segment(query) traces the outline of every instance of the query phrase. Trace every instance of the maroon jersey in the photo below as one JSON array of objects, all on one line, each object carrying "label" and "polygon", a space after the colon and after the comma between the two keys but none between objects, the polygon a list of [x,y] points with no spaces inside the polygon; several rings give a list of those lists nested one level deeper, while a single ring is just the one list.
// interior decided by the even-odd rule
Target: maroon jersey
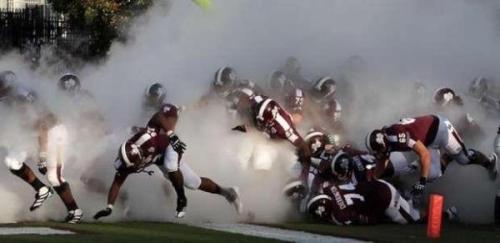
[{"label": "maroon jersey", "polygon": [[384,130],[387,135],[389,152],[394,151],[407,151],[411,150],[417,141],[421,141],[425,146],[431,145],[436,136],[438,130],[439,124],[439,119],[435,116],[429,115],[427,116],[401,119],[399,123],[394,124],[388,127],[384,128]]},{"label": "maroon jersey", "polygon": [[252,112],[254,117],[254,121],[257,128],[258,129],[264,132],[268,135],[273,139],[285,139],[289,141],[294,144],[297,141],[302,139],[298,132],[297,132],[292,119],[291,115],[287,112],[275,101],[269,98],[262,96],[256,96],[252,98]]},{"label": "maroon jersey", "polygon": [[119,158],[125,163],[124,166],[128,169],[135,171],[140,170],[160,160],[162,157],[166,148],[169,144],[169,140],[168,136],[164,133],[157,133],[155,129],[149,128],[143,128],[133,136],[121,145],[120,149]]},{"label": "maroon jersey", "polygon": [[332,207],[331,220],[339,225],[362,224],[372,224],[377,222],[385,217],[385,211],[391,203],[392,196],[389,186],[384,182],[377,180],[367,182],[362,182],[356,185],[351,183],[339,185],[329,182],[325,182],[322,186],[322,192],[332,198]]},{"label": "maroon jersey", "polygon": [[296,89],[291,89],[286,95],[284,98],[285,104],[287,110],[293,113],[301,114],[303,113],[304,105],[305,94],[304,91],[298,88],[294,88]]}]

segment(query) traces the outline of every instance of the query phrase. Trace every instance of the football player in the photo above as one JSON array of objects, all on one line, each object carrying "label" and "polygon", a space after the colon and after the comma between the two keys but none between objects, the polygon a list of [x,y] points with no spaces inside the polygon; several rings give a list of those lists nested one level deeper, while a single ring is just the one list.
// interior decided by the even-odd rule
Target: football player
[{"label": "football player", "polygon": [[[381,222],[387,219],[393,222],[401,224],[417,223],[424,221],[426,214],[426,210],[415,208],[412,203],[404,199],[398,191],[390,184],[383,180],[372,180],[355,183],[351,180],[353,171],[353,166],[352,161],[344,154],[340,154],[332,161],[331,168],[333,176],[330,180],[322,183],[319,188],[319,194],[312,198],[307,205],[308,212],[317,220],[324,222],[328,222],[343,226],[347,225],[374,224]],[[458,220],[458,212],[455,207],[451,207],[442,213],[448,220]]]},{"label": "football player", "polygon": [[357,183],[353,183],[351,179],[354,167],[351,159],[346,153],[338,153],[331,162],[330,169],[333,175],[331,180],[321,183],[319,190],[319,194],[311,199],[307,205],[308,212],[316,219],[321,221],[334,223],[338,225],[369,224],[373,224],[379,222],[385,217],[397,223],[404,224],[417,222],[423,217],[423,213],[413,207],[409,202],[405,200],[393,186],[382,180],[375,180]]},{"label": "football player", "polygon": [[186,148],[186,146],[174,132],[178,118],[178,108],[170,104],[164,104],[161,110],[155,113],[147,124],[147,128],[143,128],[131,138],[121,145],[118,157],[115,162],[116,174],[108,194],[108,206],[104,209],[96,213],[94,217],[96,219],[110,215],[112,212],[114,203],[121,187],[126,178],[131,174],[146,171],[145,168],[153,164],[158,166],[165,178],[169,179],[173,185],[178,197],[177,202],[176,217],[181,218],[185,215],[185,208],[187,204],[183,186],[194,190],[198,189],[203,191],[220,195],[226,198],[228,202],[235,206],[236,210],[241,213],[242,207],[237,190],[234,188],[221,187],[210,179],[204,177],[200,177],[192,170],[188,164],[181,160],[183,154]]},{"label": "football player", "polygon": [[478,122],[473,117],[471,114],[466,112],[464,106],[462,98],[451,88],[441,88],[435,91],[434,98],[434,102],[436,110],[438,113],[450,119],[455,126],[457,130],[462,136],[468,144],[478,144],[482,139],[485,135]]},{"label": "football player", "polygon": [[[413,185],[412,192],[415,195],[422,195],[428,180],[436,179],[441,176],[441,163],[440,156],[432,156],[432,150],[443,150],[448,156],[462,165],[473,164],[477,164],[486,168],[490,173],[492,178],[496,178],[497,172],[497,165],[496,167],[497,156],[493,153],[489,158],[479,151],[471,149],[467,149],[454,127],[446,118],[433,115],[429,115],[420,117],[400,119],[400,122],[383,128],[371,131],[366,137],[366,146],[369,151],[375,154],[378,160],[375,175],[380,178],[386,168],[390,154],[394,152],[402,152],[413,151],[418,155],[420,164],[420,180]],[[402,160],[403,163],[410,162]]]},{"label": "football player", "polygon": [[245,89],[239,89],[234,92],[233,99],[234,104],[244,123],[245,124],[234,127],[233,130],[245,132],[248,127],[252,127],[262,132],[272,139],[286,140],[293,144],[299,153],[299,161],[308,164],[310,161],[311,151],[307,144],[297,130],[294,122],[292,116],[275,101],[265,96],[259,95],[253,95]]},{"label": "football player", "polygon": [[[6,99],[12,108],[17,111],[23,120],[23,124],[27,126],[26,129],[33,129],[37,132],[38,142],[38,169],[41,174],[46,175],[49,182],[61,199],[69,212],[64,222],[71,223],[79,223],[83,216],[83,212],[77,205],[73,197],[69,184],[63,177],[63,167],[66,159],[65,154],[67,143],[67,131],[66,126],[59,122],[55,115],[49,111],[37,100],[34,92],[11,83],[8,89]],[[28,151],[18,152],[9,151],[5,159],[5,163],[12,173],[19,177],[28,183],[37,191],[34,202],[30,208],[31,211],[35,210],[41,206],[47,198],[53,194],[52,190],[40,181],[26,164]]]},{"label": "football player", "polygon": [[244,88],[248,89],[257,94],[263,94],[263,89],[253,82],[249,80],[245,80],[238,78],[235,70],[231,67],[224,66],[218,69],[215,74],[214,79],[211,85],[211,88],[207,94],[203,96],[198,103],[198,105],[203,105],[207,104],[209,100],[214,99],[212,98],[217,97],[227,100],[232,92],[237,89]]}]

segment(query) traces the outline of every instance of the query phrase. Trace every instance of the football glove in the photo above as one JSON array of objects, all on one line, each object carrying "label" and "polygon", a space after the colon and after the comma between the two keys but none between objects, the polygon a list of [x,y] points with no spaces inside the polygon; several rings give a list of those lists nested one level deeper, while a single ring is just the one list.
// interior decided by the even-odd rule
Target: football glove
[{"label": "football glove", "polygon": [[179,218],[183,218],[185,215],[186,214],[185,211],[184,211],[187,205],[187,198],[184,196],[180,196],[182,197],[178,197],[177,200],[176,217]]},{"label": "football glove", "polygon": [[38,170],[41,174],[45,175],[47,172],[47,154],[43,152],[39,154]]},{"label": "football glove", "polygon": [[425,177],[421,177],[419,181],[413,185],[412,192],[413,195],[415,196],[419,196],[423,194],[425,187],[426,183],[426,179]]},{"label": "football glove", "polygon": [[170,140],[170,144],[175,151],[180,154],[183,154],[186,149],[186,144],[180,140],[176,134],[173,133],[169,136]]},{"label": "football glove", "polygon": [[93,218],[96,220],[100,219],[98,218],[109,216],[112,212],[112,206],[108,205],[105,209],[101,210],[95,214]]}]

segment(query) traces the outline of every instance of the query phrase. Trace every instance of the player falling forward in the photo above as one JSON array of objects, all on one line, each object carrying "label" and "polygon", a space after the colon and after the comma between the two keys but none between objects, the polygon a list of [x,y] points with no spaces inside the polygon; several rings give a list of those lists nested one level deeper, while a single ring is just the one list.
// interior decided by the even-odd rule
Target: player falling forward
[{"label": "player falling forward", "polygon": [[94,219],[98,219],[102,217],[109,216],[112,212],[114,204],[123,183],[130,174],[143,172],[152,173],[146,170],[147,167],[154,164],[158,166],[164,177],[170,180],[177,194],[177,200],[176,217],[181,218],[185,215],[185,209],[187,205],[187,200],[183,186],[194,190],[198,189],[207,192],[220,195],[226,198],[228,202],[235,206],[236,210],[241,213],[242,207],[237,190],[236,188],[230,188],[222,187],[208,178],[198,176],[190,167],[188,164],[181,160],[183,154],[186,148],[186,146],[174,132],[178,118],[178,108],[170,104],[164,104],[161,110],[155,113],[147,124],[147,127],[140,130],[132,137],[121,145],[115,165],[116,173],[112,184],[108,194],[108,206],[95,214]]},{"label": "player falling forward", "polygon": [[[354,168],[353,160],[346,154],[341,154],[333,160],[331,165],[332,175],[332,179],[321,184],[319,190],[319,194],[309,200],[307,207],[309,212],[316,220],[333,223],[340,225],[375,224],[387,219],[393,222],[401,224],[416,223],[422,221],[425,217],[425,211],[421,211],[413,207],[413,205],[402,197],[395,187],[383,180],[374,180],[355,183],[351,180]],[[452,207],[445,211],[445,215],[452,220],[458,218],[456,209]]]},{"label": "player falling forward", "polygon": [[[475,164],[485,167],[490,173],[492,178],[496,178],[497,174],[497,165],[496,167],[497,156],[493,153],[488,157],[476,150],[466,148],[460,137],[452,124],[445,118],[432,115],[428,115],[420,117],[403,119],[398,123],[384,128],[380,130],[375,130],[369,133],[366,138],[366,145],[369,151],[376,154],[378,160],[375,174],[379,178],[387,167],[390,153],[397,152],[413,151],[418,155],[421,168],[421,176],[419,181],[415,183],[412,190],[412,194],[419,195],[423,193],[427,181],[441,177],[441,160],[440,156],[433,156],[432,150],[443,150],[449,158],[445,163],[450,163],[453,159],[462,165]],[[394,168],[400,168],[400,166],[394,166]],[[401,161],[405,163],[410,161]]]}]

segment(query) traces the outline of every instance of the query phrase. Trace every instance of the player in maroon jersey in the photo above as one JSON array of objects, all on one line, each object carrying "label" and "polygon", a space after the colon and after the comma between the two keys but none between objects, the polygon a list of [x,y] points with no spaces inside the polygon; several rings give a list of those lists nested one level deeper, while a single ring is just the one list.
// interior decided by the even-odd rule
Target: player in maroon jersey
[{"label": "player in maroon jersey", "polygon": [[269,138],[274,139],[287,140],[296,147],[299,152],[300,161],[307,163],[309,163],[311,152],[309,148],[302,137],[298,132],[295,126],[292,116],[275,101],[265,96],[255,94],[246,91],[246,89],[238,89],[233,92],[232,99],[235,108],[245,124],[234,127],[233,130],[245,132],[248,127],[253,127],[260,131],[264,132]]},{"label": "player in maroon jersey", "polygon": [[385,170],[390,153],[397,152],[413,151],[418,155],[421,167],[421,178],[413,187],[413,194],[418,195],[422,194],[428,179],[436,179],[429,176],[431,175],[440,175],[441,165],[440,156],[432,156],[431,150],[443,150],[446,155],[463,165],[470,164],[477,164],[482,166],[489,170],[493,178],[496,178],[497,171],[496,164],[497,156],[493,153],[489,158],[479,151],[471,149],[467,149],[462,140],[453,126],[446,118],[433,115],[428,115],[420,117],[401,119],[400,122],[384,128],[380,130],[375,130],[369,133],[366,138],[366,145],[369,151],[375,154],[378,160],[375,176],[379,177]]},{"label": "player in maroon jersey", "polygon": [[222,187],[208,178],[198,176],[181,158],[187,146],[178,138],[174,131],[178,118],[178,108],[170,104],[164,104],[161,110],[155,113],[148,123],[147,128],[143,128],[137,132],[134,136],[121,145],[118,157],[115,163],[116,174],[108,194],[108,206],[104,209],[98,212],[94,217],[96,219],[110,215],[121,186],[129,175],[133,173],[146,172],[152,174],[145,169],[152,164],[157,165],[163,175],[171,181],[178,196],[177,203],[177,212],[176,217],[183,217],[185,214],[184,210],[187,204],[183,186],[194,190],[199,189],[206,192],[217,194],[224,196],[229,202],[235,206],[236,210],[240,213],[242,208],[236,188],[228,188]]},{"label": "player in maroon jersey", "polygon": [[352,159],[345,153],[340,152],[331,162],[331,169],[332,176],[330,180],[324,182],[319,186],[318,195],[309,200],[307,206],[308,212],[321,221],[332,222],[338,225],[365,224],[373,224],[379,222],[386,217],[395,222],[403,224],[417,222],[422,218],[422,214],[403,198],[393,186],[382,180],[374,180],[361,182],[356,184],[351,179],[353,174],[354,166]]},{"label": "player in maroon jersey", "polygon": [[408,201],[406,201],[392,185],[382,180],[374,180],[367,182],[362,182],[358,184],[348,183],[344,184],[340,184],[329,182],[323,184],[321,189],[323,193],[312,198],[308,203],[308,210],[316,219],[341,225],[372,224],[378,223],[387,218],[393,222],[401,224],[415,223],[420,221],[424,217],[425,212],[414,208]]}]

